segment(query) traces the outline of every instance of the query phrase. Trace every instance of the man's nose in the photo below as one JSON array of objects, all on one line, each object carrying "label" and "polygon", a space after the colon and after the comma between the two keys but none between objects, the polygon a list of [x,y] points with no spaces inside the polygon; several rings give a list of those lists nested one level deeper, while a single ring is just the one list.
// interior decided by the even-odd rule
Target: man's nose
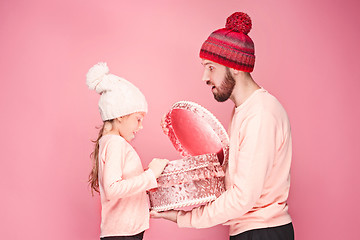
[{"label": "man's nose", "polygon": [[202,81],[206,82],[208,85],[209,79],[210,81],[209,75],[206,70],[204,70],[202,78]]}]

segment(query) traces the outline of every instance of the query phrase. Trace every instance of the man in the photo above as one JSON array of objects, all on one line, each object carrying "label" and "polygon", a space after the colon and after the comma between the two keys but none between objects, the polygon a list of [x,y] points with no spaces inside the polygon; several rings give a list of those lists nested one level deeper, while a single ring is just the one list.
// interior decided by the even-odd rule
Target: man
[{"label": "man", "polygon": [[160,213],[152,211],[151,215],[155,218],[161,217],[176,222],[181,227],[205,228],[220,224],[230,225],[230,240],[250,239],[265,240],[287,240],[294,239],[294,234],[291,217],[288,213],[287,201],[290,184],[290,168],[292,152],[290,124],[286,113],[278,100],[257,84],[250,75],[255,64],[254,43],[248,35],[251,28],[251,21],[248,14],[238,12],[231,15],[227,20],[226,27],[213,32],[201,47],[200,55],[204,69],[203,80],[211,87],[215,100],[222,102],[230,98],[235,103],[235,108],[229,131],[230,138],[229,155],[225,178],[226,192],[214,201],[191,211],[178,211],[174,210]]}]

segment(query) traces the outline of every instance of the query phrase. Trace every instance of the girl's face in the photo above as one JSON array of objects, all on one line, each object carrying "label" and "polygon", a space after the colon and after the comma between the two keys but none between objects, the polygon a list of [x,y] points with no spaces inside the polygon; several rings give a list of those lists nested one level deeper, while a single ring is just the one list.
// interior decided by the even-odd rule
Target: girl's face
[{"label": "girl's face", "polygon": [[126,116],[120,117],[119,120],[118,130],[120,135],[127,141],[129,142],[133,139],[134,139],[136,133],[143,128],[142,122],[145,116],[145,112],[137,112]]}]

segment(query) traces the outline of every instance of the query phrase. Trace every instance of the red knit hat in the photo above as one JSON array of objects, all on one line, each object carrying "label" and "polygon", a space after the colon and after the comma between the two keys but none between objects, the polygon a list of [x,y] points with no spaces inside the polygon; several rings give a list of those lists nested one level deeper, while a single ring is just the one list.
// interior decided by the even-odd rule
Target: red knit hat
[{"label": "red knit hat", "polygon": [[213,32],[203,44],[200,53],[200,58],[210,60],[231,68],[247,72],[252,72],[255,64],[254,44],[250,37],[246,34],[250,32],[252,25],[250,17],[246,13],[236,12],[227,18],[225,28],[219,29]]}]

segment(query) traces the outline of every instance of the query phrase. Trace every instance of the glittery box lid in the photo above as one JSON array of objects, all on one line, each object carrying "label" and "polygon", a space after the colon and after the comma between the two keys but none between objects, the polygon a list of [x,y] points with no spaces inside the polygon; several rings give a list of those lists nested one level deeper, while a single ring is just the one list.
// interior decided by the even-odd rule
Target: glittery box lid
[{"label": "glittery box lid", "polygon": [[161,124],[164,132],[169,138],[177,151],[184,157],[201,155],[206,154],[216,153],[220,163],[223,164],[227,161],[228,155],[229,138],[226,131],[222,125],[212,113],[200,105],[196,103],[188,101],[179,101],[173,105],[168,113],[163,118]]}]

